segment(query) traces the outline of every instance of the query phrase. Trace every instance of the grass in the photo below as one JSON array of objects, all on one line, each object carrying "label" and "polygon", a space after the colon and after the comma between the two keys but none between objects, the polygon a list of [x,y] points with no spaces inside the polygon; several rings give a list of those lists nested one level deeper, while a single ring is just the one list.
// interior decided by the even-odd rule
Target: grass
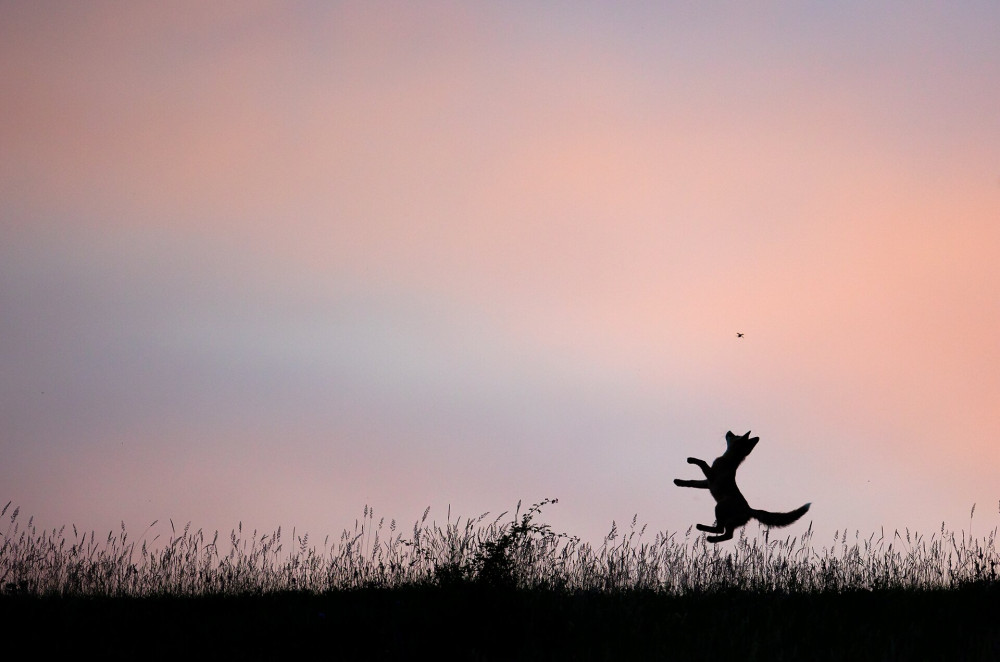
[{"label": "grass", "polygon": [[428,510],[407,535],[366,507],[363,518],[335,541],[325,538],[322,548],[310,543],[308,533],[283,539],[281,527],[274,533],[245,533],[241,523],[223,543],[216,531],[211,538],[187,524],[179,532],[171,521],[171,535],[157,546],[159,539],[132,541],[124,527],[99,539],[94,532],[81,534],[73,525],[71,540],[65,527],[39,531],[31,518],[22,526],[17,508],[4,507],[0,515],[9,521],[0,541],[0,586],[6,594],[115,597],[253,595],[293,591],[315,592],[467,583],[519,589],[549,589],[572,593],[646,591],[675,596],[722,591],[805,593],[884,590],[949,589],[970,584],[995,583],[1000,562],[995,529],[982,539],[941,530],[928,537],[908,531],[866,536],[838,532],[829,544],[819,545],[810,528],[801,537],[775,537],[766,529],[751,539],[743,528],[732,544],[711,545],[702,534],[656,533],[648,539],[645,526],[637,530],[635,517],[625,532],[614,526],[597,547],[538,522],[542,509],[556,500],[548,500],[490,519],[487,513],[467,520],[449,518],[443,525],[427,521]]},{"label": "grass", "polygon": [[1000,657],[1000,588],[995,530],[980,538],[940,530],[929,537],[907,531],[867,536],[840,532],[826,545],[815,540],[811,527],[801,537],[741,534],[732,543],[710,545],[702,534],[661,532],[650,535],[633,520],[626,530],[614,525],[598,546],[555,531],[539,520],[549,499],[509,514],[432,522],[427,513],[405,533],[367,508],[354,528],[318,546],[305,534],[245,532],[240,524],[226,539],[172,523],[169,537],[146,539],[156,523],[134,541],[123,527],[102,537],[69,528],[39,530],[8,503],[0,513],[7,523],[0,542],[0,619],[18,631],[58,632],[64,641],[113,631],[121,657],[168,655],[211,641],[215,650],[269,658],[326,644],[346,657],[392,657],[433,639],[449,659],[613,659],[624,655],[708,659],[731,654],[750,659],[988,659]]}]

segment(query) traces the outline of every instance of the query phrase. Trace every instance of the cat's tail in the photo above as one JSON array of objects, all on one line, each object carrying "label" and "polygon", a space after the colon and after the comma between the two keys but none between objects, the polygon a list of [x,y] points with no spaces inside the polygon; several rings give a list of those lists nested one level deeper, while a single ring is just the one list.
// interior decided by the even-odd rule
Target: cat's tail
[{"label": "cat's tail", "polygon": [[809,510],[811,503],[808,503],[790,512],[777,513],[761,510],[751,510],[752,516],[767,527],[782,527],[787,526],[798,520]]}]

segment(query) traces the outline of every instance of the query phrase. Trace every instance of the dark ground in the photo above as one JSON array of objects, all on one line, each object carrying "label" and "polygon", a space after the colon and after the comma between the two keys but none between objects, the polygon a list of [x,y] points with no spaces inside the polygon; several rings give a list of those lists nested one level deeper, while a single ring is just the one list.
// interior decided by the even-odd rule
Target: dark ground
[{"label": "dark ground", "polygon": [[658,659],[701,660],[1000,660],[1000,585],[986,585],[943,591],[894,591],[812,595],[732,593],[673,597],[649,593],[591,594],[485,589],[468,586],[349,591],[318,595],[292,593],[254,597],[148,598],[144,599],[0,597],[0,632],[4,633],[6,652],[23,640],[28,651],[46,656],[95,653],[101,659],[285,659],[306,654],[312,659],[396,659],[416,656],[447,660]]}]

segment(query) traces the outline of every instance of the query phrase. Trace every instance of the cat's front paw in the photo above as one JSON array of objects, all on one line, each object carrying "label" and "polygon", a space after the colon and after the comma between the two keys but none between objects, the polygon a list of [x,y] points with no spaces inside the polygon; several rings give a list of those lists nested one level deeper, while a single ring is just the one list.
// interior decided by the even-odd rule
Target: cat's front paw
[{"label": "cat's front paw", "polygon": [[692,457],[688,457],[687,459],[687,463],[692,464],[699,464],[701,461],[697,458]]}]

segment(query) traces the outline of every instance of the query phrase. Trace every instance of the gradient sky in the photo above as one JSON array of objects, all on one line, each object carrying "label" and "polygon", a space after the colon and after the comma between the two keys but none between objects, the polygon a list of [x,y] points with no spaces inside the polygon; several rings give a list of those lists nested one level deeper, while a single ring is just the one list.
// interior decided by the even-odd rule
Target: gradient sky
[{"label": "gradient sky", "polygon": [[975,534],[997,526],[1000,475],[1000,5],[995,2],[545,3],[0,2],[0,501],[12,500],[41,525],[141,531],[155,518],[211,529],[296,527],[322,537],[352,526],[366,505],[409,528],[428,505],[439,523],[451,512],[471,517],[557,496],[543,517],[555,527],[597,542],[616,519],[674,532],[713,519],[710,495],[673,486],[673,477],[698,478],[686,456],[712,459],[724,449],[724,432],[753,430],[762,440],[739,474],[744,493],[755,507],[785,511],[810,500],[816,532],[967,529],[976,502]]}]

